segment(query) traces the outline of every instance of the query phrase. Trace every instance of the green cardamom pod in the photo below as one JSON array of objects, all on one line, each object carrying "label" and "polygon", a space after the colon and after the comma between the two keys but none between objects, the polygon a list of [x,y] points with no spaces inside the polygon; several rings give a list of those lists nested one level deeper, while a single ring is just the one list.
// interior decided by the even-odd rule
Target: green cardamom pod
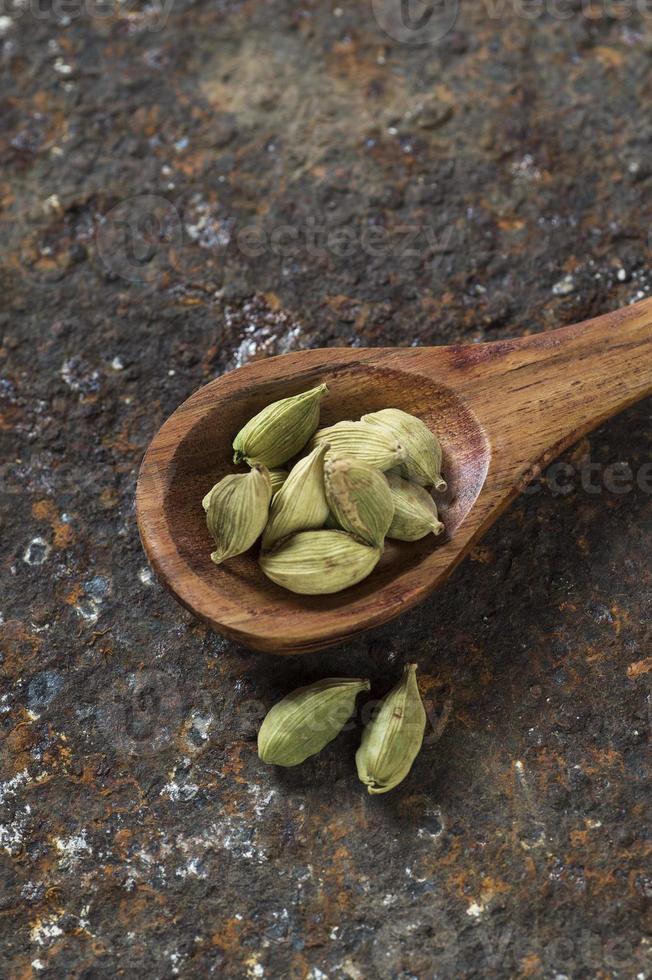
[{"label": "green cardamom pod", "polygon": [[272,489],[272,499],[283,485],[289,474],[287,470],[280,468],[270,469],[269,472]]},{"label": "green cardamom pod", "polygon": [[297,594],[329,594],[338,592],[359,582],[370,574],[381,557],[381,549],[362,544],[346,533],[336,530],[301,531],[280,544],[278,548],[261,556],[260,563],[263,572],[275,583]]},{"label": "green cardamom pod", "polygon": [[422,745],[426,722],[426,715],[417,685],[415,664],[407,664],[404,669],[402,680],[391,690],[382,702],[376,715],[364,731],[360,746],[356,754],[356,764],[359,778],[366,785],[370,794],[384,793],[394,788],[406,777]]},{"label": "green cardamom pod", "polygon": [[326,462],[324,470],[326,494],[330,512],[341,528],[375,547],[381,547],[393,518],[394,506],[391,491],[383,473],[351,457],[337,457]]},{"label": "green cardamom pod", "polygon": [[424,487],[403,479],[396,472],[389,472],[385,474],[393,500],[394,508],[393,518],[387,533],[388,538],[404,541],[417,541],[432,532],[436,537],[444,531],[444,525],[439,519],[437,507],[430,494]]},{"label": "green cardamom pod", "polygon": [[320,445],[294,466],[285,482],[272,501],[268,522],[263,535],[262,544],[263,550],[268,550],[278,541],[297,531],[321,528],[328,516],[329,510],[325,495],[324,476],[324,456],[327,450],[327,445]]},{"label": "green cardamom pod", "polygon": [[296,690],[272,707],[263,722],[258,735],[258,753],[262,762],[289,767],[296,765],[320,751],[338,735],[354,711],[356,698],[360,692],[369,690],[371,684],[366,679],[328,678]]},{"label": "green cardamom pod", "polygon": [[363,422],[343,421],[317,431],[313,437],[312,446],[327,442],[330,447],[326,459],[342,456],[352,457],[382,471],[395,467],[406,459],[406,451],[389,429],[367,425]]},{"label": "green cardamom pod", "polygon": [[215,564],[247,551],[262,533],[267,521],[271,494],[271,483],[267,468],[255,465],[248,473],[225,476],[205,497],[202,502],[206,510],[206,521],[208,529],[216,544],[216,550],[210,555]]},{"label": "green cardamom pod", "polygon": [[402,476],[424,486],[433,486],[442,493],[448,487],[441,474],[442,450],[438,439],[426,424],[420,419],[401,410],[391,408],[382,410],[362,416],[362,421],[368,425],[384,427],[390,430],[406,451],[406,457],[401,466]]},{"label": "green cardamom pod", "polygon": [[276,401],[262,410],[240,430],[233,442],[234,462],[246,461],[249,465],[262,464],[268,467],[279,467],[302,450],[319,425],[320,400],[328,390],[324,383],[303,393]]}]

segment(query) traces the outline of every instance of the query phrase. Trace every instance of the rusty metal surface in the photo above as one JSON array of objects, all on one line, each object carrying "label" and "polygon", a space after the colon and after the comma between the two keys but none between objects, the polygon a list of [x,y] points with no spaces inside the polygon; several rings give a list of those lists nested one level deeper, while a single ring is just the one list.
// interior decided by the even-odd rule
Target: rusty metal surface
[{"label": "rusty metal surface", "polygon": [[[311,345],[421,344],[490,339],[559,326],[650,294],[650,15],[641,4],[464,4],[451,28],[422,46],[382,31],[388,4],[176,2],[167,7],[5,4],[0,12],[1,521],[0,676],[0,976],[16,978],[114,977],[469,978],[475,977],[646,978],[652,976],[650,757],[652,646],[650,403],[638,405],[577,446],[545,484],[519,501],[433,599],[397,622],[325,654],[281,661],[237,649],[192,620],[150,577],[138,541],[132,504],[139,457],[162,420],[199,384],[249,359]],[[405,660],[416,660],[434,728],[407,781],[387,797],[366,797],[353,769],[358,726],[297,770],[274,772],[257,761],[254,736],[262,711],[295,685],[331,673],[371,676],[375,696],[392,686]]]}]

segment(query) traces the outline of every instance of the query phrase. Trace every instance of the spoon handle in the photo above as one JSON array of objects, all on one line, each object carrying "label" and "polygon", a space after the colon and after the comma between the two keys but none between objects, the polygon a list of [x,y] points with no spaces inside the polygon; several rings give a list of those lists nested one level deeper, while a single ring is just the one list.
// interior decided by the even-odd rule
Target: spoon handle
[{"label": "spoon handle", "polygon": [[[610,417],[652,393],[652,298],[584,322],[514,340],[446,348],[446,365],[456,389],[480,418],[492,444],[494,464],[501,469],[503,481],[513,480],[515,472],[526,472],[532,464],[545,465],[569,445]],[[441,362],[437,357],[428,373],[434,373]],[[424,361],[429,351],[434,349],[423,349]]]}]

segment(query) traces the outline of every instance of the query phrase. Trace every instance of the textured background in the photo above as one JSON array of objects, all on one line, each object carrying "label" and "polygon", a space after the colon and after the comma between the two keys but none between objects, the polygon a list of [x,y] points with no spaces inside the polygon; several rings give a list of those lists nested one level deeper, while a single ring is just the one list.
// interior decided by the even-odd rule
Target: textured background
[{"label": "textured background", "polygon": [[[369,3],[177,1],[168,9],[59,0],[54,9],[6,0],[0,11],[1,484],[0,711],[0,917],[2,977],[111,977],[469,978],[473,977],[638,978],[652,977],[650,754],[652,658],[649,482],[620,494],[604,490],[605,467],[625,461],[637,475],[652,454],[649,401],[613,420],[566,456],[567,463],[598,462],[597,493],[584,491],[577,475],[567,495],[547,485],[521,499],[433,598],[398,621],[328,653],[281,661],[241,650],[195,623],[151,578],[138,541],[133,504],[138,461],[160,423],[189,393],[217,374],[254,358],[310,346],[420,344],[491,339],[550,328],[625,304],[650,293],[651,88],[652,15],[635,3],[464,3],[453,28],[429,45],[397,42],[383,32]],[[255,732],[264,709],[298,683],[337,673],[371,676],[375,696],[392,686],[405,660],[416,660],[434,728],[407,781],[386,797],[365,797],[354,771],[357,725],[297,771],[273,772],[255,756]],[[281,248],[271,234],[290,225],[296,238]],[[385,229],[382,248],[366,245],[368,228]]]}]

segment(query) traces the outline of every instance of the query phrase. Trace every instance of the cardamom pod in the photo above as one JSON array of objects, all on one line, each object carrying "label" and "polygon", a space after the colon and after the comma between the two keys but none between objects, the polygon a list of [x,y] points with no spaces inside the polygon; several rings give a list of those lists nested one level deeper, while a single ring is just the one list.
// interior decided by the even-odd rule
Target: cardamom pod
[{"label": "cardamom pod", "polygon": [[388,408],[362,416],[362,421],[368,425],[384,427],[390,430],[405,449],[407,455],[401,466],[402,476],[424,486],[433,486],[442,493],[448,487],[441,474],[442,450],[438,439],[430,429],[422,420],[399,409]]},{"label": "cardamom pod", "polygon": [[278,491],[283,485],[289,475],[287,470],[278,468],[276,469],[270,469],[269,472],[272,489],[272,499]]},{"label": "cardamom pod", "polygon": [[341,528],[375,547],[382,547],[385,536],[390,526],[394,512],[393,498],[387,481],[382,473],[368,465],[350,457],[339,457],[327,461],[324,470],[326,496],[331,513]]},{"label": "cardamom pod", "polygon": [[404,669],[402,680],[392,689],[382,702],[374,719],[364,730],[360,746],[356,754],[356,766],[360,780],[366,785],[370,794],[384,793],[392,789],[406,777],[422,745],[426,722],[426,715],[417,685],[415,664],[407,664]]},{"label": "cardamom pod", "polygon": [[394,512],[392,521],[387,533],[387,537],[403,541],[413,541],[421,539],[432,532],[436,537],[444,531],[444,525],[439,519],[436,505],[428,491],[420,485],[403,479],[396,473],[392,471],[385,474],[394,503]]},{"label": "cardamom pod", "polygon": [[262,544],[263,550],[268,550],[279,540],[297,531],[321,528],[328,516],[329,510],[326,500],[324,482],[324,456],[328,447],[325,443],[317,447],[307,456],[294,466],[282,487],[273,498],[268,521],[263,535]]},{"label": "cardamom pod", "polygon": [[262,555],[260,561],[261,569],[272,581],[294,593],[303,594],[329,594],[338,592],[359,582],[370,574],[380,558],[382,549],[370,547],[357,541],[346,533],[336,530],[316,530],[299,532],[280,544],[276,550]]},{"label": "cardamom pod", "polygon": [[406,451],[388,429],[375,426],[368,426],[364,422],[342,421],[331,426],[318,430],[313,437],[312,446],[327,442],[330,448],[326,458],[329,459],[338,456],[346,456],[354,458],[382,471],[395,467],[406,459]]},{"label": "cardamom pod", "polygon": [[267,468],[255,465],[248,473],[225,476],[201,501],[205,507],[207,527],[217,547],[210,557],[216,564],[248,550],[262,533],[267,520],[271,495],[271,483]]},{"label": "cardamom pod", "polygon": [[271,708],[264,720],[258,734],[258,753],[262,762],[289,767],[296,765],[320,751],[337,736],[354,711],[356,698],[360,692],[369,690],[371,684],[367,679],[327,678],[310,685],[297,689]]},{"label": "cardamom pod", "polygon": [[245,461],[250,465],[261,464],[270,467],[278,467],[297,454],[306,444],[317,428],[319,421],[320,401],[328,389],[324,383],[303,393],[276,401],[267,406],[242,428],[233,441],[234,463]]}]

